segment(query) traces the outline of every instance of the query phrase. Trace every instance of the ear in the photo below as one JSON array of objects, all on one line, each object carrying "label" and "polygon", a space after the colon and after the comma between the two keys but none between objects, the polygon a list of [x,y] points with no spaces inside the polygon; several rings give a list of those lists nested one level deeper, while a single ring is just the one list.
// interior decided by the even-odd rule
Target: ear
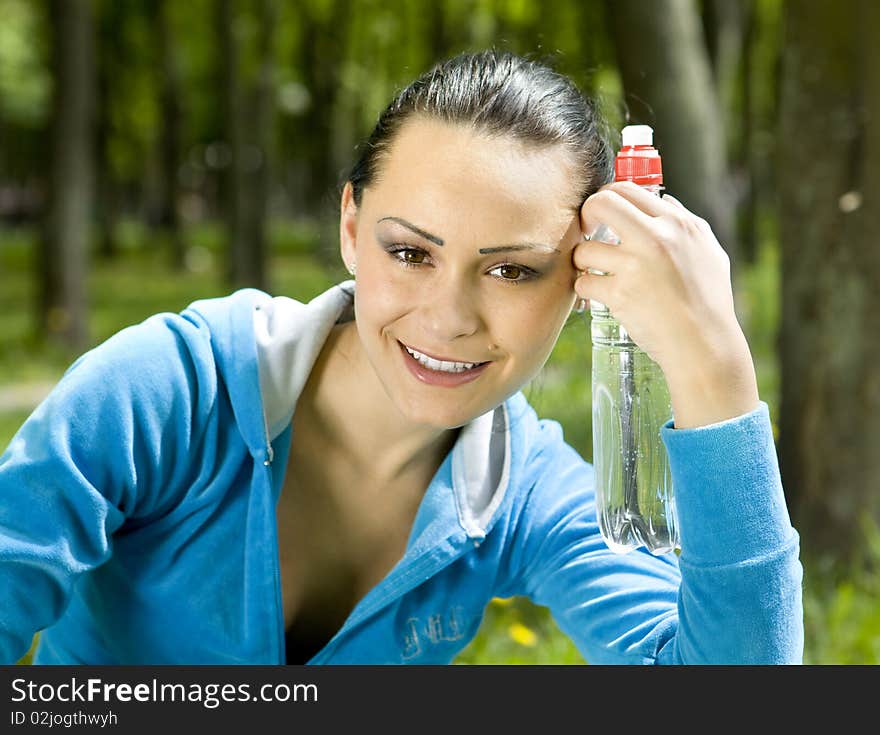
[{"label": "ear", "polygon": [[352,183],[348,180],[345,184],[341,197],[340,212],[340,250],[344,268],[356,261],[356,246],[358,209],[354,200]]}]

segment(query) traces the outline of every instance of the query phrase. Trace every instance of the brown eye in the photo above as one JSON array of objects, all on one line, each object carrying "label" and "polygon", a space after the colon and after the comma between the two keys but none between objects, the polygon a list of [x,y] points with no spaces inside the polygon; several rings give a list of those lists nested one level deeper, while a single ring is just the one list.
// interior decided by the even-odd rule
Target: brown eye
[{"label": "brown eye", "polygon": [[400,251],[403,255],[403,260],[408,263],[415,264],[420,264],[424,262],[425,255],[424,251],[412,249],[407,249]]},{"label": "brown eye", "polygon": [[522,273],[522,269],[514,265],[503,265],[498,268],[504,280],[520,280]]}]

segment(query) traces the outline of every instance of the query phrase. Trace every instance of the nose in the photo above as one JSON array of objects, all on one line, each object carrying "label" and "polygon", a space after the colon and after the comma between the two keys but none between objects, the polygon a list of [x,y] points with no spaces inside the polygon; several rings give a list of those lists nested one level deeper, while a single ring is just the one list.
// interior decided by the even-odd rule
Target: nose
[{"label": "nose", "polygon": [[435,279],[430,289],[423,294],[424,304],[422,312],[424,330],[437,345],[463,337],[471,336],[478,332],[482,324],[477,289],[469,286],[456,279]]}]

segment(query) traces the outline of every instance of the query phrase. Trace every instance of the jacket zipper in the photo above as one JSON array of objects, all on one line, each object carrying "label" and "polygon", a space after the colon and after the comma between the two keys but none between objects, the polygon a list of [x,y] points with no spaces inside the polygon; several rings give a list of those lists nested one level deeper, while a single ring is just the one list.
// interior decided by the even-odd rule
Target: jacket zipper
[{"label": "jacket zipper", "polygon": [[[273,512],[272,526],[275,536],[275,557],[272,562],[273,568],[276,622],[275,626],[276,634],[276,660],[278,664],[284,664],[286,660],[284,652],[284,625],[280,571],[280,563],[278,555],[280,550],[280,540],[278,533],[277,521]],[[261,405],[265,441],[266,445],[266,458],[263,462],[264,467],[270,467],[274,459],[274,452],[269,435],[268,422],[264,408]],[[274,497],[274,491],[272,474],[270,469],[266,476],[270,497]]]},{"label": "jacket zipper", "polygon": [[[273,505],[272,529],[274,534],[274,556],[271,562],[272,566],[274,582],[275,614],[275,656],[277,664],[285,664],[284,621],[280,572],[280,539],[278,533],[278,527]],[[272,473],[269,467],[273,459],[270,453],[268,458],[263,464],[267,467],[266,478],[270,497],[274,497],[274,491]],[[266,443],[271,453],[271,444]]]},{"label": "jacket zipper", "polygon": [[270,466],[274,459],[274,451],[269,436],[268,421],[266,415],[265,410],[261,408],[262,416],[263,420],[264,436],[266,443],[266,448],[267,458],[263,461],[264,466]]}]

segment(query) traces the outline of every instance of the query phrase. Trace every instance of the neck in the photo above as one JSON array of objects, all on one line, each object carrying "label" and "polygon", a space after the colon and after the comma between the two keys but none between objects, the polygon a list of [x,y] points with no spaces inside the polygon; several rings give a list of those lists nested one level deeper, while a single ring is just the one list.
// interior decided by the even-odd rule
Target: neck
[{"label": "neck", "polygon": [[297,404],[308,415],[310,429],[341,450],[366,477],[381,481],[391,481],[410,473],[434,473],[455,443],[459,430],[445,430],[408,421],[391,402],[362,348],[354,321],[334,326],[324,345]]}]

